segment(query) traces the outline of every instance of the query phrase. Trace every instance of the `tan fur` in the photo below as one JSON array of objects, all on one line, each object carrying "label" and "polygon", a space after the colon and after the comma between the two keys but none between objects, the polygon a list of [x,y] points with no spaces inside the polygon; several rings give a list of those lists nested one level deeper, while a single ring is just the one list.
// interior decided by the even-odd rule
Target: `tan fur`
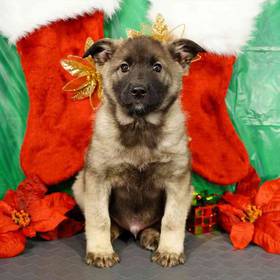
[{"label": "tan fur", "polygon": [[[101,267],[114,265],[118,260],[111,244],[110,232],[111,222],[109,211],[109,198],[114,188],[122,188],[127,184],[129,167],[140,170],[155,164],[152,175],[153,189],[165,190],[166,198],[164,213],[161,222],[161,231],[159,245],[153,260],[164,266],[172,266],[183,262],[183,248],[185,233],[185,222],[192,198],[192,190],[190,182],[190,158],[187,146],[187,137],[185,129],[185,117],[181,110],[179,98],[175,100],[167,111],[155,111],[144,117],[146,122],[156,126],[160,125],[161,136],[156,139],[156,147],[150,148],[144,145],[137,145],[127,148],[120,141],[120,131],[119,124],[128,125],[134,122],[133,118],[125,114],[116,101],[112,91],[112,80],[117,79],[111,72],[111,68],[119,57],[121,53],[109,63],[105,63],[101,70],[104,77],[111,77],[104,80],[105,93],[103,102],[96,115],[94,134],[87,154],[85,167],[78,176],[73,188],[75,197],[79,205],[84,211],[86,220],[87,262]],[[179,94],[181,85],[180,81],[182,72],[178,63],[174,62],[169,55],[165,55],[166,62],[170,64],[170,73],[168,77],[172,83],[169,95]],[[104,255],[103,262],[99,259]],[[99,261],[95,261],[98,254]]]}]

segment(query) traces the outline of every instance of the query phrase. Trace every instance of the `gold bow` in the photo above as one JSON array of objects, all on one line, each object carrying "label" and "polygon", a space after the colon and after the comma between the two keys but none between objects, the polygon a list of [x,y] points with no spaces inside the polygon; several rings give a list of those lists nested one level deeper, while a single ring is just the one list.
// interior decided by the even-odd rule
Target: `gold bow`
[{"label": "gold bow", "polygon": [[[95,91],[97,91],[97,95],[101,100],[103,91],[102,84],[102,78],[101,74],[97,71],[95,63],[91,55],[86,58],[78,57],[80,56],[69,55],[66,59],[62,59],[61,62],[62,67],[70,74],[76,78],[67,83],[63,88],[63,90],[69,92],[73,93],[72,99],[77,100],[81,100],[85,98],[89,98],[92,107],[95,111],[95,109],[92,103],[92,96]],[[89,37],[86,41],[84,49],[86,51],[89,47],[93,45],[94,41]]]}]

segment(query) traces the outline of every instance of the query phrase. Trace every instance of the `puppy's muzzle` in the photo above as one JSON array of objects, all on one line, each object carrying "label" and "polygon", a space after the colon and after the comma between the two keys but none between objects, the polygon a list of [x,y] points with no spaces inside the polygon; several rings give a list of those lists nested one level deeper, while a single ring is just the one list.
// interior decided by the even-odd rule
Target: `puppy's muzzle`
[{"label": "puppy's muzzle", "polygon": [[130,93],[132,97],[138,100],[139,99],[140,99],[144,98],[147,93],[147,91],[146,87],[145,87],[141,85],[136,85],[138,86],[132,86],[131,90],[130,88]]}]

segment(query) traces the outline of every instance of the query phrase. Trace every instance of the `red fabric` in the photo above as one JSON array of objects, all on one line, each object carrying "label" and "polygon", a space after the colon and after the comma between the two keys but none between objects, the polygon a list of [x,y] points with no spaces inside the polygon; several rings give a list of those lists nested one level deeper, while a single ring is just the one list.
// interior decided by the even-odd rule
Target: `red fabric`
[{"label": "red fabric", "polygon": [[251,200],[250,197],[245,196],[237,193],[234,194],[229,192],[225,192],[223,196],[223,200],[229,203],[234,207],[241,210],[246,211],[250,205],[251,204]]},{"label": "red fabric", "polygon": [[[59,231],[58,237],[63,237],[72,235],[81,230],[81,223],[69,219],[65,215],[68,211],[72,210],[76,203],[72,197],[65,193],[56,193],[45,195],[48,189],[36,178],[24,180],[18,187],[17,190],[9,190],[1,202],[0,200],[0,258],[8,257],[12,257],[21,253],[25,247],[26,237],[34,237],[37,232],[42,233],[55,232],[62,222],[67,220],[67,224],[71,230],[67,230],[63,226]],[[14,220],[15,211],[19,216],[23,212],[28,215],[29,222],[24,224]]]},{"label": "red fabric", "polygon": [[191,64],[189,76],[184,77],[184,84],[182,98],[183,109],[187,112],[189,118],[187,123],[189,134],[191,138],[190,147],[192,154],[192,166],[193,170],[210,181],[219,184],[229,184],[238,182],[248,173],[249,167],[249,159],[245,148],[235,131],[228,114],[225,103],[225,99],[229,83],[231,78],[233,65],[235,57],[225,57],[207,53],[202,55],[201,60]]},{"label": "red fabric", "polygon": [[71,77],[63,69],[60,64],[60,60],[70,54],[82,56],[84,44],[87,38],[92,37],[95,41],[103,37],[103,13],[97,12],[91,16],[81,17],[75,20],[59,21],[42,28],[34,32],[26,38],[19,41],[17,45],[26,79],[27,86],[30,100],[30,108],[28,119],[27,128],[21,152],[21,165],[26,175],[29,176],[37,175],[45,184],[54,184],[70,177],[76,173],[83,165],[84,154],[89,142],[92,131],[92,110],[88,99],[82,101],[76,102],[71,99],[69,93],[63,92],[62,88]]},{"label": "red fabric", "polygon": [[252,166],[251,167],[250,165],[248,174],[237,184],[236,192],[239,194],[249,197],[250,197],[251,200],[256,196],[261,180],[255,170]]},{"label": "red fabric", "polygon": [[[276,180],[268,181],[259,187],[256,183],[258,179],[255,172],[255,175],[252,169],[249,174],[252,179],[252,187],[249,188],[248,176],[244,179],[245,183],[243,184],[246,188],[247,194],[242,193],[242,182],[240,188],[238,188],[235,194],[226,193],[223,197],[225,203],[226,201],[228,204],[223,203],[218,205],[219,213],[218,217],[220,225],[228,232],[230,233],[230,238],[233,244],[236,249],[244,249],[251,241],[264,248],[267,252],[280,254],[280,178]],[[248,208],[254,206],[262,213],[252,221],[248,222]]]}]

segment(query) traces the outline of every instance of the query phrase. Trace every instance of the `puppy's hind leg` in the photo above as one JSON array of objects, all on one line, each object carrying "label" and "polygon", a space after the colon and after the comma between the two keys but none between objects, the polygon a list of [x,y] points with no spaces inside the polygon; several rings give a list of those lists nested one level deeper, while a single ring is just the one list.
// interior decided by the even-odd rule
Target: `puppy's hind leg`
[{"label": "puppy's hind leg", "polygon": [[74,196],[75,199],[81,210],[84,212],[84,206],[85,188],[85,183],[84,174],[84,170],[81,170],[77,176],[75,181],[72,187],[73,192]]},{"label": "puppy's hind leg", "polygon": [[160,235],[159,229],[155,227],[151,227],[143,230],[140,234],[140,246],[147,250],[154,251],[157,249],[159,243]]},{"label": "puppy's hind leg", "polygon": [[112,220],[111,221],[111,242],[115,241],[123,232],[123,229],[119,226]]}]

